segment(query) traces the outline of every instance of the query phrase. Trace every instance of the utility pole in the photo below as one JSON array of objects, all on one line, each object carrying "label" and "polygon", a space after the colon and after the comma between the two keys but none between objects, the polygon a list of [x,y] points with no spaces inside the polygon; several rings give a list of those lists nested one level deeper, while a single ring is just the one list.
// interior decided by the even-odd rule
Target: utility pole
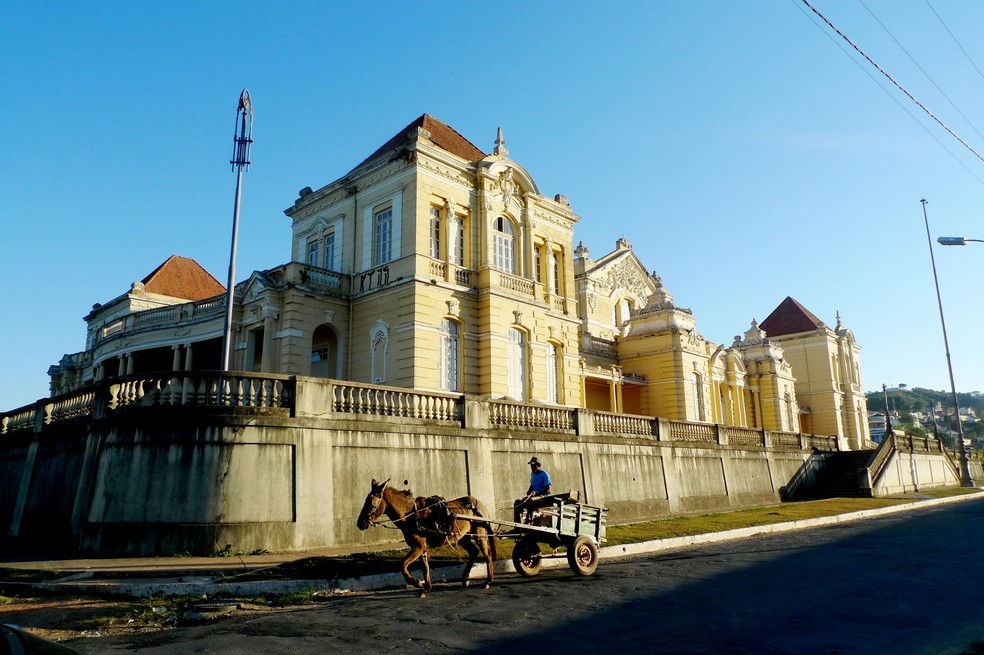
[{"label": "utility pole", "polygon": [[233,158],[230,162],[237,174],[229,271],[226,298],[226,303],[221,370],[226,373],[230,370],[233,345],[232,327],[234,307],[235,285],[235,273],[241,193],[242,175],[244,169],[248,171],[250,163],[250,147],[253,142],[251,135],[253,110],[248,89],[243,89],[239,100],[234,133],[234,149]]},{"label": "utility pole", "polygon": [[893,436],[893,429],[891,424],[889,406],[889,402],[887,392],[887,387],[883,382],[883,394],[885,406],[885,436],[889,438]]},{"label": "utility pole", "polygon": [[976,486],[970,473],[963,432],[960,416],[959,404],[954,379],[943,310],[934,256],[926,206],[928,200],[922,199],[921,201],[930,253],[931,261],[940,317],[950,384],[957,428],[957,451],[959,459],[959,465],[962,487],[972,488]]}]

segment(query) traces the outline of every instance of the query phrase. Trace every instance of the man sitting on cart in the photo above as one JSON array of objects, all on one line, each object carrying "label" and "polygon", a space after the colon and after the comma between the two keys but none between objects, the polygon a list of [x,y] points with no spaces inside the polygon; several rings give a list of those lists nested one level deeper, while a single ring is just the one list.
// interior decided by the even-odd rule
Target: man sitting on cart
[{"label": "man sitting on cart", "polygon": [[514,502],[514,522],[520,523],[522,514],[525,509],[528,521],[534,509],[552,504],[546,496],[550,496],[551,482],[549,475],[543,468],[535,455],[528,463],[531,468],[530,485],[525,497]]}]

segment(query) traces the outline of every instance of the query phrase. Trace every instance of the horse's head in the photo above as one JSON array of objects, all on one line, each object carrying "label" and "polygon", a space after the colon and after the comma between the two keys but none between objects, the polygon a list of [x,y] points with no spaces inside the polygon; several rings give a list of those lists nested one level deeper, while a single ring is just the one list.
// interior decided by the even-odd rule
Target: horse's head
[{"label": "horse's head", "polygon": [[365,500],[363,507],[357,520],[357,527],[361,530],[365,530],[379,518],[386,509],[387,504],[383,496],[383,491],[389,479],[379,484],[374,478],[371,482],[371,490]]}]

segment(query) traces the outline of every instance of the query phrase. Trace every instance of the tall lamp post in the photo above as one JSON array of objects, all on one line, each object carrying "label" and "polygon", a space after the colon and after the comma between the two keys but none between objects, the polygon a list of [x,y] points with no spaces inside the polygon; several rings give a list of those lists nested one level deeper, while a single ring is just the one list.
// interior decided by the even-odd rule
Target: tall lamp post
[{"label": "tall lamp post", "polygon": [[[926,207],[928,200],[921,200],[929,248],[943,336],[953,403],[956,414],[956,419],[958,438],[958,453],[960,464],[961,486],[971,488],[976,486],[970,474],[968,459],[964,442],[964,436],[960,416],[958,398],[955,386],[941,297],[934,257]],[[966,240],[962,238],[951,238],[949,243],[944,243],[944,238],[939,239],[942,245],[963,245]]]},{"label": "tall lamp post", "polygon": [[253,142],[251,136],[253,111],[249,91],[245,88],[241,94],[237,111],[233,158],[230,163],[237,174],[229,271],[226,301],[221,370],[227,373],[230,369],[233,346],[232,328],[235,288],[235,266],[236,260],[242,177],[243,169],[248,170],[250,162],[250,147]]}]

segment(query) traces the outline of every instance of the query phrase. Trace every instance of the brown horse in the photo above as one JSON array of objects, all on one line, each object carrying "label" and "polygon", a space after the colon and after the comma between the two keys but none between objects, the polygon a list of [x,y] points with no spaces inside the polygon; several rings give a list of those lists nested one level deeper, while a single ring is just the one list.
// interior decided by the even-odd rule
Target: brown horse
[{"label": "brown horse", "polygon": [[[401,491],[386,486],[389,480],[379,483],[374,479],[357,522],[357,527],[362,531],[374,524],[384,515],[401,530],[410,551],[402,563],[402,572],[407,584],[423,589],[422,597],[432,589],[427,549],[459,543],[468,552],[469,558],[462,575],[462,584],[467,587],[471,570],[481,552],[487,564],[487,576],[484,587],[489,588],[493,581],[497,549],[491,525],[483,519],[490,517],[484,505],[474,497],[467,496],[447,501],[438,496],[414,498],[410,490]],[[424,580],[418,580],[409,573],[408,566],[419,558],[423,562]]]}]

